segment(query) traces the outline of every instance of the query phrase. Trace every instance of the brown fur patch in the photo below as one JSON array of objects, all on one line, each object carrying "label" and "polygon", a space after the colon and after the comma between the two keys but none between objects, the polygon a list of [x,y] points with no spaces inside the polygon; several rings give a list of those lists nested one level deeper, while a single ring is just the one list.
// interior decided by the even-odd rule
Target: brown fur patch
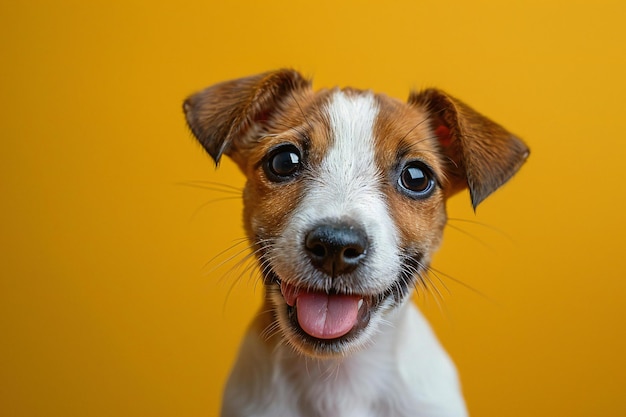
[{"label": "brown fur patch", "polygon": [[268,122],[265,128],[254,141],[239,151],[246,153],[241,159],[245,163],[240,166],[248,179],[244,192],[244,221],[247,233],[250,238],[265,238],[280,234],[284,228],[285,218],[299,202],[302,192],[303,182],[296,180],[284,183],[276,183],[267,178],[263,164],[271,150],[279,145],[289,143],[297,147],[301,154],[301,159],[304,163],[303,170],[307,171],[314,170],[321,162],[330,145],[330,131],[329,122],[323,110],[331,91],[322,91],[315,94],[308,90],[292,95],[286,99],[282,110],[276,113]]},{"label": "brown fur patch", "polygon": [[[426,113],[399,101],[382,95],[378,95],[379,115],[375,125],[376,148],[377,152],[376,159],[380,170],[387,178],[384,188],[391,214],[401,235],[401,246],[421,254],[429,259],[432,252],[439,246],[441,234],[446,221],[445,206],[445,191],[441,187],[447,186],[447,176],[445,170],[445,156],[441,154],[439,145],[431,127],[431,121]],[[437,188],[432,195],[424,199],[414,199],[399,190],[398,179],[405,163],[419,159],[432,169],[437,183]]]}]

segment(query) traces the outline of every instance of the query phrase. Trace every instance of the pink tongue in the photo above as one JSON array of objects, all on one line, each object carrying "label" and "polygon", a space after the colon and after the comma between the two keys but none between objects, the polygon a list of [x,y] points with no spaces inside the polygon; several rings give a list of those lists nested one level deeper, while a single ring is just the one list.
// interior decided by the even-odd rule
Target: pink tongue
[{"label": "pink tongue", "polygon": [[331,295],[321,292],[302,292],[296,297],[297,316],[300,327],[308,334],[319,339],[331,339],[343,336],[347,333],[356,325],[358,312],[358,305],[361,298],[357,296],[341,295]]}]

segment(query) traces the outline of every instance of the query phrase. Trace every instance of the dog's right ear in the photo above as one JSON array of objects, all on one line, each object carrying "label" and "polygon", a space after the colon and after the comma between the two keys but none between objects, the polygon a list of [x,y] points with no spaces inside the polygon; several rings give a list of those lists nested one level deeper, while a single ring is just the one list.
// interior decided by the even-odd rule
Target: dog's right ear
[{"label": "dog's right ear", "polygon": [[192,132],[217,164],[223,154],[233,156],[263,124],[268,122],[276,112],[280,111],[281,103],[296,90],[310,87],[311,83],[294,70],[283,69],[248,77],[219,83],[195,94],[185,100],[183,107],[187,122]]}]

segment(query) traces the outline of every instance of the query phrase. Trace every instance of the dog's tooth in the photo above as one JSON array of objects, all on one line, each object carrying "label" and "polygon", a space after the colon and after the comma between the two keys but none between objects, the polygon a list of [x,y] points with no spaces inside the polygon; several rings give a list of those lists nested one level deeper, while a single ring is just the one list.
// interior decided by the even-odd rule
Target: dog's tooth
[{"label": "dog's tooth", "polygon": [[358,309],[359,311],[362,306],[364,302],[363,298],[362,300],[361,298],[358,302],[358,306],[357,311]]}]

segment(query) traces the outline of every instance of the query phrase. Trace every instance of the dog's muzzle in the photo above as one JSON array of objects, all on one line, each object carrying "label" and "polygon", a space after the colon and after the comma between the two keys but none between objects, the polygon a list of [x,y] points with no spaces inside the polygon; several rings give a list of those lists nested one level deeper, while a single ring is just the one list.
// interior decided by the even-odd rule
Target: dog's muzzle
[{"label": "dog's muzzle", "polygon": [[[298,325],[308,335],[318,339],[326,340],[339,338],[350,332],[363,319],[358,314],[364,302],[364,297],[357,294],[352,294],[302,289],[283,282],[280,288],[286,303],[291,307],[296,307]],[[359,265],[366,257],[369,246],[369,242],[366,234],[360,227],[346,222],[339,223],[324,223],[314,227],[305,235],[304,247],[306,255],[313,266],[325,275],[333,279],[355,271]]]}]

